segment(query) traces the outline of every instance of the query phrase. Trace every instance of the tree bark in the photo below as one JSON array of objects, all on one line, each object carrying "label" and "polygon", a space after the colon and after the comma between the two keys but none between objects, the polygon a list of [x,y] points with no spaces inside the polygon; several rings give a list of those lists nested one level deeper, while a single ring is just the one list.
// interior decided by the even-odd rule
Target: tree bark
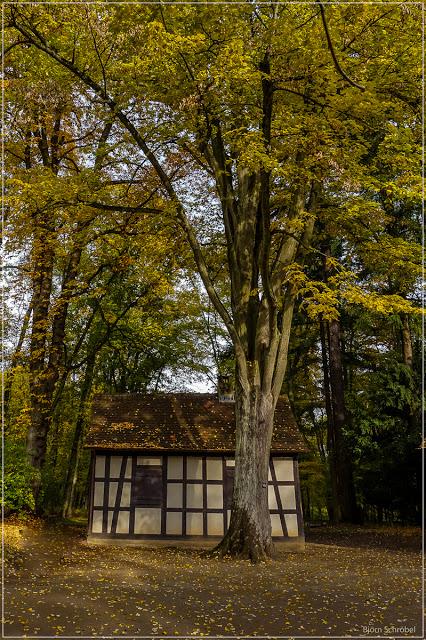
[{"label": "tree bark", "polygon": [[45,366],[48,330],[47,326],[53,275],[54,253],[51,237],[47,242],[43,242],[41,238],[35,238],[35,253],[33,257],[36,268],[32,283],[33,293],[32,305],[33,309],[30,349],[30,385],[31,419],[27,440],[27,453],[30,464],[35,471],[32,480],[32,488],[35,500],[37,505],[41,483],[41,469],[44,463],[46,448],[46,443],[51,417],[50,408],[48,400],[48,383]]},{"label": "tree bark", "polygon": [[23,357],[22,348],[30,323],[32,311],[32,304],[31,302],[26,311],[23,320],[17,345],[12,355],[9,368],[5,377],[3,401],[4,411],[4,429],[6,433],[9,426],[10,408],[10,400],[14,377],[15,369],[22,363]]},{"label": "tree bark", "polygon": [[249,367],[248,385],[246,380],[241,380],[241,372],[236,372],[237,383],[236,388],[236,443],[234,488],[230,523],[226,535],[216,550],[223,555],[228,554],[256,562],[263,560],[271,555],[272,548],[271,525],[268,502],[268,470],[275,404],[271,393],[262,392],[255,364]]},{"label": "tree bark", "polygon": [[337,489],[336,503],[338,511],[335,518],[340,522],[358,522],[357,509],[353,478],[352,461],[345,441],[344,428],[348,426],[349,417],[346,408],[345,402],[344,373],[342,353],[341,326],[339,320],[331,320],[328,324],[328,332],[330,379],[331,401],[332,407],[334,438],[334,471],[336,479]]},{"label": "tree bark", "polygon": [[[345,438],[344,430],[348,425],[350,419],[345,402],[345,376],[343,360],[343,349],[341,324],[339,318],[327,321],[322,320],[320,325],[324,381],[325,400],[327,416],[327,435],[331,498],[328,510],[333,522],[358,522],[358,513],[353,478],[352,462]],[[327,259],[331,254],[330,246],[326,243],[323,254],[323,279],[327,282],[330,270]]]},{"label": "tree bark", "polygon": [[406,366],[412,369],[413,365],[413,352],[411,334],[409,323],[409,318],[408,314],[402,314],[401,318],[402,326],[401,330],[402,344],[402,351],[403,361]]},{"label": "tree bark", "polygon": [[336,523],[338,508],[337,498],[338,494],[337,483],[336,463],[335,459],[336,455],[336,451],[334,433],[334,420],[332,408],[328,354],[327,331],[327,322],[321,319],[320,324],[321,348],[323,372],[323,383],[325,404],[327,420],[327,440],[328,462],[328,468],[330,491],[327,495],[327,509],[330,522]]},{"label": "tree bark", "polygon": [[94,369],[96,358],[96,354],[92,353],[87,362],[84,379],[82,385],[78,411],[75,428],[68,465],[65,483],[65,492],[62,513],[63,518],[69,517],[72,511],[73,501],[77,477],[79,457],[82,438],[86,419],[87,403],[92,387]]},{"label": "tree bark", "polygon": [[[63,277],[61,292],[53,308],[51,306],[51,295],[55,255],[54,238],[50,237],[46,243],[42,237],[37,240],[38,251],[34,257],[37,273],[33,282],[33,319],[30,356],[31,421],[27,441],[27,451],[29,462],[34,470],[32,485],[37,511],[41,507],[39,499],[41,484],[41,471],[44,465],[47,448],[47,439],[52,420],[54,391],[60,375],[65,337],[65,328],[69,305],[74,288],[73,283],[77,275],[82,251],[80,240],[71,253],[68,265]],[[49,315],[53,315],[51,334],[49,338]]]}]

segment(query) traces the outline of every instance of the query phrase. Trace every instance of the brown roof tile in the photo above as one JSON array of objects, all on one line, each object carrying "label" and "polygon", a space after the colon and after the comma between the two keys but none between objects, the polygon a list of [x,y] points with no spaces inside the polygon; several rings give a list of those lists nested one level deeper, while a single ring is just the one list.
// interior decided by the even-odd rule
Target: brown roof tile
[{"label": "brown roof tile", "polygon": [[[232,452],[235,447],[235,416],[233,403],[220,403],[215,394],[180,393],[176,394],[129,394],[99,395],[94,397],[92,418],[85,444],[86,448],[119,449],[140,449],[172,451],[221,451]],[[275,414],[272,450],[283,452],[302,452],[307,450],[299,432],[287,399],[280,397]]]}]

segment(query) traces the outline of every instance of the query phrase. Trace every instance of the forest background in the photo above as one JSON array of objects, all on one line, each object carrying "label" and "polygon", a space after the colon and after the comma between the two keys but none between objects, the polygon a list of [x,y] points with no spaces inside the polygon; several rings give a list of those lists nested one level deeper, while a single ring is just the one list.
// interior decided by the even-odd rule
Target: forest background
[{"label": "forest background", "polygon": [[[82,446],[93,393],[200,390],[199,380],[214,392],[217,374],[233,374],[236,354],[224,318],[233,316],[228,230],[220,211],[243,200],[243,185],[268,184],[267,241],[270,263],[281,260],[281,248],[295,244],[283,265],[279,287],[292,297],[287,368],[281,391],[287,394],[310,452],[301,461],[302,497],[306,522],[329,520],[420,523],[421,451],[420,409],[421,351],[421,13],[420,6],[385,2],[374,5],[271,5],[181,6],[81,5],[10,5],[5,8],[5,234],[7,243],[5,325],[6,360],[5,383],[4,511],[68,515],[84,513],[87,503],[89,456]],[[184,204],[203,262],[195,260],[188,230],[153,167],[152,150],[161,161],[175,193]],[[250,305],[266,295],[259,276],[247,295]],[[203,287],[207,279],[223,305],[223,314]],[[265,99],[272,101],[269,125],[265,122]]]}]

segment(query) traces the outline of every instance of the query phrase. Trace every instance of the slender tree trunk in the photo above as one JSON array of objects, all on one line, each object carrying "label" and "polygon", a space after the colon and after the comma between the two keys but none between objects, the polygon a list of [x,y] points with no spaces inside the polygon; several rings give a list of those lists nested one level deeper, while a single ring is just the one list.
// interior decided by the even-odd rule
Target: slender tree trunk
[{"label": "slender tree trunk", "polygon": [[57,464],[58,458],[58,446],[60,438],[60,423],[59,416],[55,416],[53,410],[52,415],[50,427],[49,432],[51,445],[49,453],[49,463],[55,472]]},{"label": "slender tree trunk", "polygon": [[338,494],[337,483],[336,460],[335,432],[334,429],[334,418],[332,408],[329,368],[328,355],[327,332],[327,322],[321,319],[320,324],[321,347],[323,371],[324,393],[327,421],[327,439],[328,461],[328,468],[330,492],[327,492],[327,508],[329,519],[331,523],[337,523],[338,503],[337,498]]},{"label": "slender tree trunk", "polygon": [[[401,353],[403,362],[411,371],[414,375],[413,360],[413,346],[410,325],[408,314],[401,314]],[[408,403],[406,414],[407,414],[407,421],[409,429],[415,429],[415,424],[418,419],[411,403]]]},{"label": "slender tree trunk", "polygon": [[96,355],[94,352],[89,358],[86,367],[85,374],[82,386],[78,411],[72,445],[69,459],[66,479],[65,484],[65,491],[62,515],[65,518],[71,516],[75,488],[77,480],[80,449],[86,418],[87,403],[92,386]]},{"label": "slender tree trunk", "polygon": [[32,311],[32,304],[31,302],[24,316],[18,342],[11,358],[10,366],[5,377],[4,391],[3,398],[4,416],[5,434],[9,426],[10,408],[10,400],[15,371],[17,367],[21,364],[23,356],[22,349],[25,338],[29,327]]},{"label": "slender tree trunk", "polygon": [[[332,517],[332,522],[358,522],[356,500],[353,479],[352,461],[345,440],[344,429],[348,426],[349,418],[345,402],[345,373],[343,363],[343,350],[340,320],[321,321],[321,340],[328,433],[328,447],[330,476]],[[327,282],[330,269],[326,257],[331,255],[330,247],[326,245],[324,249],[323,266],[323,278]]]},{"label": "slender tree trunk", "polygon": [[311,504],[309,487],[307,487],[306,492],[306,507],[307,519],[310,523],[312,521],[311,510]]},{"label": "slender tree trunk", "polygon": [[[411,384],[414,385],[416,377],[413,364],[413,349],[411,333],[408,314],[403,314],[401,318],[402,325],[401,332],[401,336],[402,358],[404,363],[410,370],[412,378]],[[418,432],[420,437],[420,425],[421,421],[420,408],[416,410],[414,402],[407,401],[406,405],[404,419],[408,433],[412,434]],[[420,456],[417,459],[415,475],[416,492],[418,497],[418,503],[421,503],[422,485],[422,476],[421,461]],[[401,508],[401,515],[404,521],[406,517]]]},{"label": "slender tree trunk", "polygon": [[403,314],[401,318],[402,324],[401,334],[402,340],[402,351],[403,361],[406,366],[412,368],[413,364],[413,352],[411,334],[409,323],[409,318],[408,314]]},{"label": "slender tree trunk", "polygon": [[328,324],[329,359],[331,400],[333,419],[335,455],[334,455],[337,486],[338,521],[353,522],[358,521],[355,493],[353,481],[352,461],[345,440],[344,429],[348,424],[348,417],[345,404],[344,374],[342,352],[341,327],[339,320],[332,320]]}]

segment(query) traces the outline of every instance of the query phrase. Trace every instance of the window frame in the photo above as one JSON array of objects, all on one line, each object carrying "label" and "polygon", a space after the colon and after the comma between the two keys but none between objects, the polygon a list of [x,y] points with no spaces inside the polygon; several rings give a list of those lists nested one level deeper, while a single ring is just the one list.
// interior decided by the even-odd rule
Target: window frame
[{"label": "window frame", "polygon": [[[163,508],[165,496],[164,493],[163,470],[162,466],[154,465],[136,465],[132,486],[131,497],[131,506],[135,508]],[[150,493],[146,493],[146,487],[144,490],[144,485],[147,479],[149,483],[149,488],[154,488],[154,494]]]}]

